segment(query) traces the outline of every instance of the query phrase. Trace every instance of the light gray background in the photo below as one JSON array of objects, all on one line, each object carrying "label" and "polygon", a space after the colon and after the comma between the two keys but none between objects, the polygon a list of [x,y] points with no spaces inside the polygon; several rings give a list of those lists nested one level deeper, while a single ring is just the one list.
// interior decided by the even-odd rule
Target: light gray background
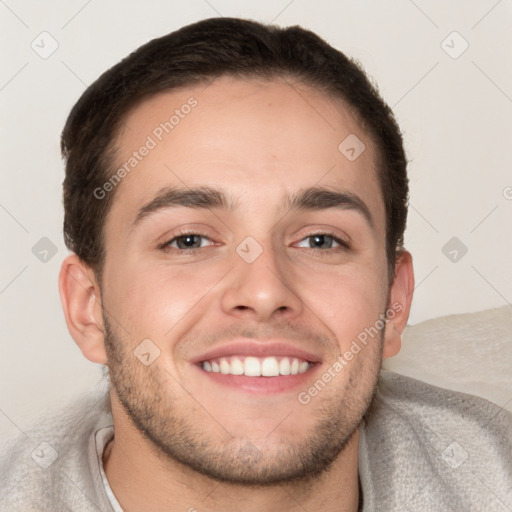
[{"label": "light gray background", "polygon": [[[263,0],[244,2],[231,0],[151,1],[34,1],[0,0],[0,46],[2,53],[0,81],[2,187],[0,194],[1,261],[0,266],[1,349],[0,368],[0,432],[12,433],[26,425],[29,419],[96,384],[101,378],[100,367],[84,359],[66,328],[56,285],[60,264],[67,253],[62,237],[61,183],[64,174],[59,152],[59,135],[70,109],[88,85],[104,71],[141,44],[194,21],[218,15],[244,17],[284,25],[299,24],[314,31],[347,54],[359,59],[395,112],[404,133],[410,164],[411,205],[405,246],[413,253],[417,285],[410,323],[452,313],[470,312],[504,305],[512,302],[512,68],[509,61],[512,54],[512,4],[510,0],[453,1],[349,1]],[[31,250],[42,237],[48,237],[59,251],[45,263],[39,260]],[[469,251],[453,263],[441,250],[452,237],[457,237]],[[59,43],[56,51],[44,60],[31,46],[48,51],[51,40],[41,32],[46,31]],[[470,47],[457,57],[465,42],[452,32],[457,31]]]}]

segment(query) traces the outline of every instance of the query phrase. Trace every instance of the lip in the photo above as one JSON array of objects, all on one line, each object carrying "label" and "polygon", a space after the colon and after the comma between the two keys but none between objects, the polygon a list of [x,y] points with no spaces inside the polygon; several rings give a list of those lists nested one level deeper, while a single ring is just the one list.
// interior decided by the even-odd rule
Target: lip
[{"label": "lip", "polygon": [[312,363],[317,363],[321,362],[321,357],[303,350],[288,342],[280,341],[267,341],[263,342],[250,339],[239,339],[214,348],[190,360],[191,364],[197,364],[203,361],[214,359],[239,355],[244,356],[251,356],[263,358],[273,356],[290,357],[294,357],[305,360]]}]

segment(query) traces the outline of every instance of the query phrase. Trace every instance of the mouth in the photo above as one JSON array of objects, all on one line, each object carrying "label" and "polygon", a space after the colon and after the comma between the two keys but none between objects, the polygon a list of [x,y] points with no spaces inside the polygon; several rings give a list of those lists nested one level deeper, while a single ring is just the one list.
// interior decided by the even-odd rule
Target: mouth
[{"label": "mouth", "polygon": [[192,366],[212,383],[217,384],[236,393],[240,392],[267,396],[290,392],[297,392],[310,386],[317,373],[316,369],[320,367],[320,363],[316,363],[293,357],[268,357],[262,358],[251,356],[233,356],[217,359],[211,359],[200,362]]},{"label": "mouth", "polygon": [[301,389],[306,389],[322,366],[322,358],[318,355],[304,350],[292,344],[278,340],[262,343],[254,340],[240,339],[225,345],[219,346],[190,361],[195,369],[213,385],[220,385],[226,390],[264,395],[264,396],[288,392],[295,392]]}]

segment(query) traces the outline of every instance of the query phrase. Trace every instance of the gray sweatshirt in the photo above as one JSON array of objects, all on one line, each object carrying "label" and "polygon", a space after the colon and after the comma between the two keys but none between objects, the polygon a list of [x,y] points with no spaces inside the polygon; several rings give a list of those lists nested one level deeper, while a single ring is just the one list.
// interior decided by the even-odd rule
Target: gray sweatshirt
[{"label": "gray sweatshirt", "polygon": [[[362,428],[359,451],[359,470],[364,512],[512,512],[512,414],[484,399],[435,387],[420,381],[382,370],[376,394]],[[122,512],[105,478],[102,463],[103,449],[114,434],[108,394],[87,395],[42,423],[2,451],[0,462],[0,511],[83,512]]]}]

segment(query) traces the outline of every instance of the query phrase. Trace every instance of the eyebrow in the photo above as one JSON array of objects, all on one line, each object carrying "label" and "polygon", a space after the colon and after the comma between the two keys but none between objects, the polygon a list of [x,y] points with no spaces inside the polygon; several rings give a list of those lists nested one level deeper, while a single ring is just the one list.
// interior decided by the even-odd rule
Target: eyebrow
[{"label": "eyebrow", "polygon": [[[238,202],[230,198],[221,190],[206,186],[190,188],[167,187],[160,190],[153,199],[140,208],[133,223],[132,228],[144,219],[155,213],[165,209],[176,207],[182,207],[198,209],[226,209],[232,211],[238,206]],[[374,222],[368,206],[360,197],[350,192],[340,191],[322,187],[310,187],[293,194],[286,196],[283,208],[294,210],[319,210],[336,208],[346,210],[353,210],[361,214],[373,230]]]}]

